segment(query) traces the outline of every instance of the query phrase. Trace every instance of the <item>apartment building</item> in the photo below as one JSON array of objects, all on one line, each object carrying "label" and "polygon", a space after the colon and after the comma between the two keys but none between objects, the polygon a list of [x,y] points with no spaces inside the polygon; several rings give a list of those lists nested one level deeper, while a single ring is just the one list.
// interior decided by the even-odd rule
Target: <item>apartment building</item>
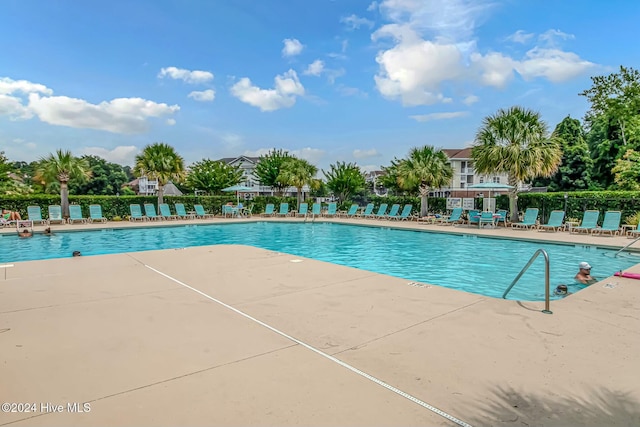
[{"label": "apartment building", "polygon": [[[442,150],[448,157],[453,170],[453,177],[449,185],[433,191],[431,195],[438,197],[476,197],[480,195],[488,196],[487,192],[482,190],[468,188],[470,185],[488,182],[508,184],[508,177],[506,173],[481,174],[476,173],[471,156],[471,147],[460,149],[444,149]],[[506,194],[507,190],[500,190],[496,189],[491,191],[492,195],[499,194]]]}]

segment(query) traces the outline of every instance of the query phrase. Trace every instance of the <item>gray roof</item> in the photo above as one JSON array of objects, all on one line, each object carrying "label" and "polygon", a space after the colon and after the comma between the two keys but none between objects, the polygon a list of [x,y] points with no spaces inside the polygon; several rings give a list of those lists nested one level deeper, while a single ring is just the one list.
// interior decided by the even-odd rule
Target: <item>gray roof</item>
[{"label": "gray roof", "polygon": [[170,195],[179,196],[184,194],[173,184],[173,183],[169,181],[163,188],[163,195]]}]

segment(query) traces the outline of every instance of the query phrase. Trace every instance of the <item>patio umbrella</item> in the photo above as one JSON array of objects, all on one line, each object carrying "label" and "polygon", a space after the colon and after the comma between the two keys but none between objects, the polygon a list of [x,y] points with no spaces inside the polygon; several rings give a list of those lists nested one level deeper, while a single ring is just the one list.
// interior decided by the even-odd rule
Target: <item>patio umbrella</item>
[{"label": "patio umbrella", "polygon": [[[493,190],[506,189],[511,189],[514,187],[509,185],[505,184],[489,182],[485,182],[485,183],[474,184],[467,187],[469,189],[484,189],[488,190],[489,194],[489,199],[491,199],[491,191]],[[484,201],[483,204],[484,206]]]},{"label": "patio umbrella", "polygon": [[236,192],[237,198],[237,203],[239,203],[239,193],[242,192],[251,192],[255,191],[253,188],[238,184],[228,187],[222,189],[222,191],[227,192]]}]

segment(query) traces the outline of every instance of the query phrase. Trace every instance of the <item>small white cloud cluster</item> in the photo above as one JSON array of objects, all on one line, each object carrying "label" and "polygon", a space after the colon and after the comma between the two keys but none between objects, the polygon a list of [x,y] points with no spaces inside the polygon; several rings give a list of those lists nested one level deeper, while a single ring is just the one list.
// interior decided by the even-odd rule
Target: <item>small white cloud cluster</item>
[{"label": "small white cloud cluster", "polygon": [[[191,84],[206,84],[214,79],[214,74],[208,71],[183,69],[171,66],[169,67],[162,68],[158,74],[158,78],[170,78],[176,80],[181,80],[186,83]],[[193,91],[188,94],[187,97],[202,102],[212,102],[215,98],[215,91],[212,89],[207,89],[203,91]]]},{"label": "small white cloud cluster", "polygon": [[281,75],[276,76],[274,80],[275,84],[273,89],[261,89],[260,87],[253,85],[250,79],[246,77],[242,78],[231,87],[231,93],[241,101],[251,105],[257,107],[262,111],[274,111],[283,108],[292,107],[296,101],[296,97],[304,95],[305,90],[298,78],[297,73],[291,69]]},{"label": "small white cloud cluster", "polygon": [[6,77],[0,79],[0,115],[7,115],[12,119],[30,119],[35,115],[42,121],[53,125],[103,130],[115,133],[132,134],[145,132],[149,127],[149,119],[172,115],[181,108],[177,105],[169,105],[139,98],[119,98],[97,104],[93,104],[85,100],[63,96],[53,96],[53,91],[43,85],[22,80],[16,81]]}]

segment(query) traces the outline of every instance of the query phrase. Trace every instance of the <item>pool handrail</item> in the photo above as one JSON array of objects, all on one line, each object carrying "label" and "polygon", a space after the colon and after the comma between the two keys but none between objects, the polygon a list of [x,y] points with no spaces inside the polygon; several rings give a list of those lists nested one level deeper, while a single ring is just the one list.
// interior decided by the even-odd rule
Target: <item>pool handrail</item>
[{"label": "pool handrail", "polygon": [[519,280],[526,271],[539,255],[542,253],[545,259],[545,309],[541,311],[546,314],[552,314],[552,311],[550,311],[550,289],[549,285],[550,279],[549,257],[547,253],[544,249],[538,249],[523,268],[506,290],[503,294],[502,298],[505,299],[507,295],[513,287]]}]

